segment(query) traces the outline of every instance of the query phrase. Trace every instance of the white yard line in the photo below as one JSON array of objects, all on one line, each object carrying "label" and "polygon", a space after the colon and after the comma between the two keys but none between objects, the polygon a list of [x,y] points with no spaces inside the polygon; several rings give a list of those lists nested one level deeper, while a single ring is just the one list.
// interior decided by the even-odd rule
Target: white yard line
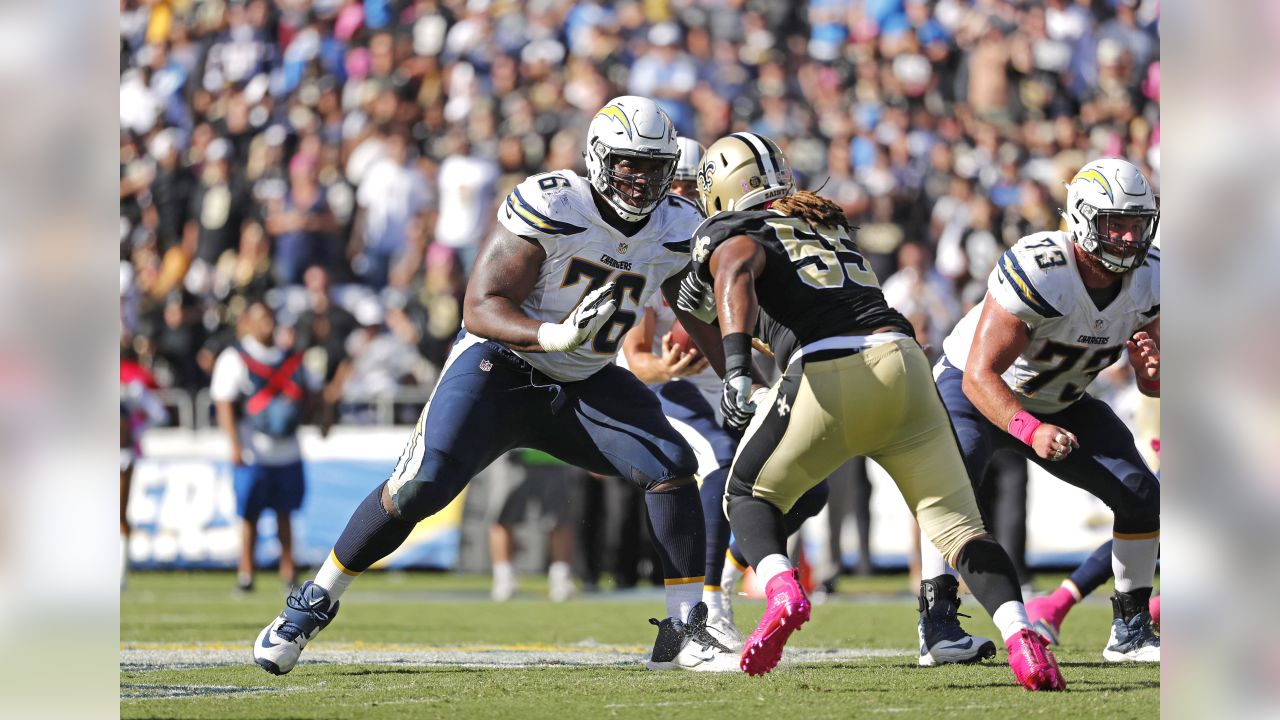
[{"label": "white yard line", "polygon": [[[636,646],[585,645],[567,646],[543,645],[511,645],[437,646],[374,644],[315,644],[305,651],[300,664],[364,664],[414,666],[459,666],[489,668],[587,667],[623,667],[643,665],[649,648]],[[123,643],[120,652],[121,669],[125,671],[147,671],[247,665],[252,663],[250,645],[163,643]],[[910,649],[825,649],[797,648],[788,650],[786,660],[790,663],[831,663],[858,659],[904,657],[914,654]]]}]

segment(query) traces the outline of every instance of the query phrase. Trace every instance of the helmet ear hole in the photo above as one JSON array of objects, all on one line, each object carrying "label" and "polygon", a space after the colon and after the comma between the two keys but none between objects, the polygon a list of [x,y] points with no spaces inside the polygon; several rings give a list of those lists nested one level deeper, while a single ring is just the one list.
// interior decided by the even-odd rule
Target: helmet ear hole
[{"label": "helmet ear hole", "polygon": [[723,210],[722,206],[721,199],[717,196],[714,201],[715,210],[718,212]]}]

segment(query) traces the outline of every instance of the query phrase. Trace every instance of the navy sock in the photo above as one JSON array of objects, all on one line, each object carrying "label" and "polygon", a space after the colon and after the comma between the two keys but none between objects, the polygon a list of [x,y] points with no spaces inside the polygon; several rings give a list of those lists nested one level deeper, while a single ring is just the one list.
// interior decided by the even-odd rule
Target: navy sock
[{"label": "navy sock", "polygon": [[969,541],[957,555],[956,568],[968,585],[972,593],[992,617],[998,608],[1010,601],[1023,602],[1015,568],[1007,553],[993,538],[986,537]]},{"label": "navy sock", "polygon": [[729,516],[736,543],[740,548],[749,566],[754,567],[765,557],[775,554],[786,555],[786,532],[783,513],[772,504],[762,499],[743,495],[731,495],[729,502]]},{"label": "navy sock", "polygon": [[1082,598],[1089,595],[1113,575],[1112,556],[1112,541],[1108,541],[1093,552],[1087,559],[1072,572],[1069,578],[1079,591]]},{"label": "navy sock", "polygon": [[344,568],[355,573],[364,572],[375,562],[385,557],[398,548],[405,541],[416,524],[391,517],[383,507],[381,497],[385,483],[377,486],[357,507],[333,548],[334,555]]},{"label": "navy sock", "polygon": [[740,567],[745,567],[751,566],[749,564],[736,539],[730,544],[728,551]]},{"label": "navy sock", "polygon": [[728,468],[720,468],[704,477],[700,492],[706,531],[705,575],[707,585],[719,586],[725,560],[725,549],[729,546],[730,530],[723,506],[724,491],[728,473]]},{"label": "navy sock", "polygon": [[673,489],[660,491],[646,491],[645,496],[652,537],[663,568],[664,578],[668,580],[692,578],[702,578],[705,569],[706,531],[697,487],[693,482]]}]

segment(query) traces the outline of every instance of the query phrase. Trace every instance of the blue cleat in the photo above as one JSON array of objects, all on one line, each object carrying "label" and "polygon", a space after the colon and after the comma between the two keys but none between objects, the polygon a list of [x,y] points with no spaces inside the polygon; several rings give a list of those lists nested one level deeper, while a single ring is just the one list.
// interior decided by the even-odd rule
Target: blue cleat
[{"label": "blue cleat", "polygon": [[918,664],[924,666],[959,663],[973,663],[995,656],[996,650],[994,642],[988,638],[973,636],[964,631],[957,617],[969,617],[956,612],[960,604],[957,580],[949,575],[942,575],[922,582],[919,598],[920,619],[918,625],[920,648]]},{"label": "blue cleat", "polygon": [[259,634],[253,649],[253,656],[256,663],[266,671],[275,675],[282,675],[292,671],[305,645],[330,623],[337,614],[339,602],[331,602],[327,591],[308,580],[304,585],[287,596],[285,609]]},{"label": "blue cleat", "polygon": [[1104,659],[1109,662],[1160,662],[1160,639],[1152,627],[1152,619],[1146,606],[1138,601],[1131,594],[1117,592],[1112,598],[1114,617],[1109,641],[1103,652]]}]

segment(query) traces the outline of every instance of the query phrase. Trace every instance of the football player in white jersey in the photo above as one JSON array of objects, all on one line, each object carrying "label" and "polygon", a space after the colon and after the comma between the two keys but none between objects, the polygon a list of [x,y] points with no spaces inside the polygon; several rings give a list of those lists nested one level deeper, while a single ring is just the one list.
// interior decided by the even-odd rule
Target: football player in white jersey
[{"label": "football player in white jersey", "polygon": [[[697,458],[699,487],[706,526],[706,552],[705,581],[702,598],[709,611],[707,625],[726,646],[736,650],[742,647],[743,637],[733,621],[732,598],[746,565],[730,553],[730,528],[722,506],[728,474],[741,433],[726,428],[719,407],[723,383],[697,350],[673,348],[670,334],[678,318],[661,294],[653,295],[638,322],[626,336],[618,361],[654,390],[668,420],[690,444]],[[705,151],[694,139],[679,137],[680,156],[670,194],[692,201],[697,201],[696,174]],[[802,496],[786,516],[790,531],[823,509],[830,490],[825,481]]]},{"label": "football player in white jersey", "polygon": [[[1122,159],[1100,159],[1085,165],[1068,185],[1065,232],[1040,232],[1024,238],[1002,256],[990,276],[987,296],[958,325],[944,342],[944,355],[935,368],[935,379],[957,433],[971,480],[978,483],[993,452],[1004,449],[1020,453],[1055,476],[1102,499],[1114,513],[1112,560],[1115,583],[1113,627],[1102,657],[1109,662],[1159,662],[1161,648],[1148,611],[1157,559],[1159,527],[1159,481],[1139,454],[1130,431],[1108,405],[1084,392],[1092,380],[1127,351],[1142,393],[1159,397],[1159,332],[1160,298],[1158,248],[1151,246],[1160,217],[1156,195],[1139,168]],[[921,618],[921,655],[939,648],[939,662],[948,662],[946,648],[970,641],[953,618],[940,623]],[[945,563],[924,549],[924,584],[944,581]]]},{"label": "football player in white jersey", "polygon": [[[335,618],[341,596],[354,578],[401,545],[417,523],[449,505],[476,473],[502,454],[518,447],[534,448],[599,474],[619,475],[642,486],[666,583],[667,618],[650,621],[660,629],[647,668],[657,670],[737,671],[737,657],[705,629],[707,608],[702,602],[705,533],[692,449],[665,419],[657,398],[631,373],[612,364],[619,343],[649,299],[660,288],[673,302],[689,261],[689,240],[702,218],[692,203],[667,196],[679,155],[673,122],[650,99],[625,95],[609,102],[590,122],[586,147],[587,179],[565,170],[534,175],[518,185],[498,210],[499,225],[472,274],[464,302],[464,328],[451,351],[432,396],[388,481],[377,486],[356,510],[318,574],[289,597],[284,611],[261,632],[253,650],[257,664],[276,675],[291,671],[304,645]],[[701,345],[718,346],[715,329],[690,323]],[[723,356],[715,351],[707,359],[722,369]]]}]

